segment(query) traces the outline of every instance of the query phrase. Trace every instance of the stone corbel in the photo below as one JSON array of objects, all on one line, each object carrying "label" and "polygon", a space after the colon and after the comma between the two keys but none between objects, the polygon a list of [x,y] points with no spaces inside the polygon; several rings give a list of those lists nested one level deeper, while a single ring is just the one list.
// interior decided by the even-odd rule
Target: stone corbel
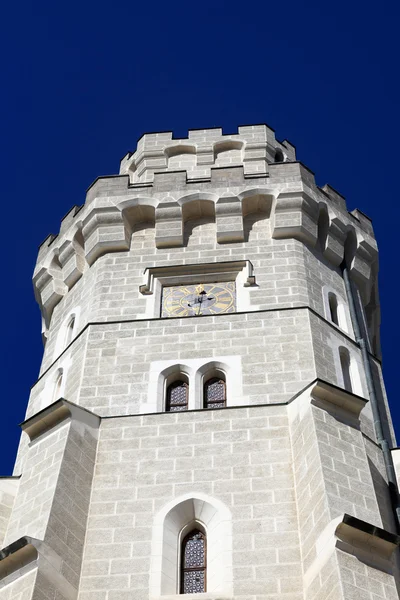
[{"label": "stone corbel", "polygon": [[156,224],[155,239],[157,248],[181,246],[183,245],[183,231],[182,208],[175,200],[170,199],[166,199],[160,203],[155,212],[155,220]]},{"label": "stone corbel", "polygon": [[69,290],[80,278],[84,271],[86,264],[83,248],[73,240],[67,240],[60,246],[59,253],[59,260],[62,267],[63,279]]},{"label": "stone corbel", "polygon": [[109,252],[129,251],[131,231],[120,210],[114,206],[94,208],[84,219],[82,233],[84,241],[86,260],[90,266],[102,255]]},{"label": "stone corbel", "polygon": [[345,513],[341,521],[336,528],[335,535],[338,540],[337,546],[341,549],[355,555],[361,559],[368,557],[371,562],[378,563],[382,561],[390,561],[393,553],[400,545],[400,536],[397,535]]},{"label": "stone corbel", "polygon": [[48,325],[54,308],[66,293],[68,288],[66,287],[61,278],[55,277],[51,270],[51,268],[42,266],[35,274],[33,278],[33,283],[35,291],[35,295],[41,308],[46,324]]},{"label": "stone corbel", "polygon": [[239,198],[235,196],[220,197],[216,203],[217,243],[240,242],[244,241],[244,235],[243,218],[241,202]]},{"label": "stone corbel", "polygon": [[[64,564],[62,558],[43,541],[29,536],[25,536],[20,538],[0,551],[0,587],[7,585],[12,582],[23,576],[32,569],[37,568],[43,577],[60,593],[60,597],[70,600],[76,600],[78,592],[65,578],[62,572]],[[34,592],[31,596],[38,597]],[[33,584],[33,590],[37,585]]]},{"label": "stone corbel", "polygon": [[100,417],[84,408],[79,406],[64,399],[60,399],[20,424],[21,428],[29,437],[31,442],[35,440],[40,436],[58,425],[64,421],[71,419],[82,422],[94,429],[98,428],[100,421]]},{"label": "stone corbel", "polygon": [[354,279],[360,286],[365,301],[368,301],[371,288],[373,283],[373,279],[371,276],[371,269],[377,258],[377,248],[364,239],[358,240],[358,246],[350,268],[350,272]]},{"label": "stone corbel", "polygon": [[360,413],[367,403],[367,400],[363,398],[327,382],[319,379],[317,379],[311,390],[311,403],[324,408],[328,408],[330,412],[335,412],[339,410],[344,411],[359,420]]},{"label": "stone corbel", "polygon": [[302,190],[298,192],[286,192],[280,194],[277,199],[273,216],[273,232],[272,237],[276,239],[295,238],[315,247],[318,235],[317,227],[318,215],[318,203]]},{"label": "stone corbel", "polygon": [[341,265],[344,257],[344,246],[346,235],[346,226],[336,215],[334,216],[329,215],[330,223],[328,234],[326,240],[326,245],[323,253],[329,262],[336,266]]}]

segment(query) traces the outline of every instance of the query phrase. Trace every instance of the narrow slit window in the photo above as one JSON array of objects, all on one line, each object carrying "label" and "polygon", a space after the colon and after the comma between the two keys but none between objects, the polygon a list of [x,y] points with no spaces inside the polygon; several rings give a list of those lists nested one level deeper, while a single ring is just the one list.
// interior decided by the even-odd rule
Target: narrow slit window
[{"label": "narrow slit window", "polygon": [[166,407],[166,411],[171,412],[178,412],[187,410],[188,406],[188,393],[189,387],[187,383],[181,380],[174,382],[168,386],[167,390]]},{"label": "narrow slit window", "polygon": [[63,373],[61,370],[58,374],[54,384],[53,393],[53,402],[54,402],[60,398],[63,379]]},{"label": "narrow slit window", "polygon": [[204,408],[208,408],[210,409],[217,408],[221,408],[226,406],[226,382],[222,379],[218,377],[215,377],[210,379],[205,383],[204,388]]},{"label": "narrow slit window", "polygon": [[343,348],[340,351],[340,360],[343,379],[343,383],[344,387],[347,391],[352,392],[353,390],[352,382],[351,377],[350,360],[350,356],[347,350]]},{"label": "narrow slit window", "polygon": [[181,586],[180,593],[185,594],[202,593],[206,591],[206,536],[200,530],[196,529],[188,534],[183,540],[181,550]]},{"label": "narrow slit window", "polygon": [[74,330],[75,322],[75,318],[73,315],[69,321],[67,327],[67,329],[65,339],[65,348],[69,345],[72,340]]},{"label": "narrow slit window", "polygon": [[339,326],[338,309],[338,303],[336,295],[332,293],[329,293],[328,299],[329,303],[330,317],[332,322],[338,326]]}]

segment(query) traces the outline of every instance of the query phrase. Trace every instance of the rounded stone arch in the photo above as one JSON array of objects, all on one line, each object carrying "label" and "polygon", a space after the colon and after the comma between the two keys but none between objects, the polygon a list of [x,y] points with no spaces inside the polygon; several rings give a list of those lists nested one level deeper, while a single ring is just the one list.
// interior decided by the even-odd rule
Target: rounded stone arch
[{"label": "rounded stone arch", "polygon": [[238,161],[242,161],[243,156],[242,156],[245,145],[245,141],[241,140],[229,139],[215,142],[213,146],[213,150],[214,162],[217,165],[223,162],[237,159]]},{"label": "rounded stone arch", "polygon": [[287,159],[286,155],[281,148],[277,147],[276,146],[274,153],[274,162],[276,163],[285,162]]},{"label": "rounded stone arch", "polygon": [[193,528],[198,527],[207,537],[207,592],[228,595],[232,595],[232,515],[227,506],[219,500],[200,492],[192,492],[174,499],[165,505],[156,515],[153,523],[150,576],[150,597],[157,597],[169,594],[179,594],[180,554],[181,544],[185,535]]},{"label": "rounded stone arch", "polygon": [[[79,325],[79,320],[81,309],[81,307],[77,305],[70,309],[62,321],[57,334],[54,350],[53,360],[55,360],[68,346],[75,337],[78,331]],[[71,331],[69,331],[71,328],[71,322],[73,322],[73,327]],[[68,341],[67,337],[70,332],[70,338]]]},{"label": "rounded stone arch", "polygon": [[242,207],[244,234],[245,232],[245,240],[247,240],[251,231],[257,222],[267,220],[270,218],[272,209],[274,203],[275,195],[267,190],[260,188],[255,188],[243,192],[238,196],[241,202]]},{"label": "rounded stone arch", "polygon": [[228,405],[229,394],[231,386],[230,378],[231,370],[228,364],[218,361],[210,361],[198,368],[195,375],[195,393],[196,397],[195,402],[196,407],[200,408],[204,408],[204,384],[210,379],[214,377],[219,377],[225,381],[226,393],[226,405]]},{"label": "rounded stone arch", "polygon": [[138,197],[126,200],[118,204],[118,206],[122,213],[123,218],[127,223],[132,233],[132,234],[145,228],[155,228],[155,210],[159,202],[158,200],[150,197]]},{"label": "rounded stone arch", "polygon": [[339,345],[337,349],[337,365],[338,381],[339,385],[351,393],[361,396],[364,396],[363,386],[360,374],[360,368],[354,351],[350,350],[347,346]]},{"label": "rounded stone arch", "polygon": [[215,224],[216,220],[216,204],[218,197],[216,194],[206,193],[195,193],[181,197],[177,201],[182,209],[182,215],[184,244],[186,245],[195,228],[207,224]]},{"label": "rounded stone arch", "polygon": [[185,364],[178,363],[178,364],[171,365],[162,370],[158,375],[157,381],[156,404],[156,412],[164,412],[166,407],[166,392],[169,385],[180,379],[189,385],[189,392],[188,409],[193,408],[193,384],[193,369]]},{"label": "rounded stone arch", "polygon": [[253,188],[243,192],[238,195],[240,202],[241,200],[243,217],[253,213],[263,213],[263,218],[268,218],[270,215],[276,195],[276,193],[265,188]]},{"label": "rounded stone arch", "polygon": [[[336,325],[351,336],[353,335],[352,330],[352,326],[350,313],[347,301],[342,295],[338,293],[336,289],[328,285],[323,285],[322,290],[323,302],[324,306],[325,318]],[[333,314],[333,307],[336,302],[336,322]]]},{"label": "rounded stone arch", "polygon": [[170,168],[178,167],[179,168],[190,168],[196,166],[197,158],[197,149],[195,145],[191,144],[184,144],[180,143],[173,145],[169,146],[164,149],[164,153],[166,157],[167,163],[167,167]]},{"label": "rounded stone arch", "polygon": [[226,406],[238,405],[243,403],[242,387],[243,385],[242,378],[241,365],[236,356],[224,358],[226,360],[220,360],[216,359],[211,361],[207,361],[198,367],[194,376],[194,404],[197,409],[203,408],[203,395],[204,383],[210,378],[220,376],[225,380],[226,388]]}]

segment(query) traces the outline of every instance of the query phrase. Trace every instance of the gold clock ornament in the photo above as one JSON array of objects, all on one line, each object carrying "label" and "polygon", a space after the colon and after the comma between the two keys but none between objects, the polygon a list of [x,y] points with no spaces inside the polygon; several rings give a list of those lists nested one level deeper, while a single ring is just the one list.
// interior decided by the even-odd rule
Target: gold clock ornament
[{"label": "gold clock ornament", "polygon": [[179,317],[209,315],[235,312],[235,282],[230,282],[208,283],[203,284],[201,283],[192,285],[163,287],[162,296],[162,304],[161,317]]}]

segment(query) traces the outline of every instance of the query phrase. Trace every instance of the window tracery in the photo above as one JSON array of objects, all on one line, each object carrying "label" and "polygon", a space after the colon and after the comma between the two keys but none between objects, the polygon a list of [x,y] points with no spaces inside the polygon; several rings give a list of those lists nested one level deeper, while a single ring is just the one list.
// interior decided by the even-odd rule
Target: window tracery
[{"label": "window tracery", "polygon": [[221,408],[226,406],[226,382],[220,377],[214,377],[205,382],[204,387],[204,408],[214,409],[215,408]]},{"label": "window tracery", "polygon": [[206,591],[206,536],[200,530],[196,529],[190,532],[183,540],[181,550],[181,594],[202,593]]},{"label": "window tracery", "polygon": [[188,406],[188,393],[189,387],[187,383],[181,380],[179,380],[170,384],[167,389],[166,402],[166,410],[169,412],[178,412],[187,410]]}]

